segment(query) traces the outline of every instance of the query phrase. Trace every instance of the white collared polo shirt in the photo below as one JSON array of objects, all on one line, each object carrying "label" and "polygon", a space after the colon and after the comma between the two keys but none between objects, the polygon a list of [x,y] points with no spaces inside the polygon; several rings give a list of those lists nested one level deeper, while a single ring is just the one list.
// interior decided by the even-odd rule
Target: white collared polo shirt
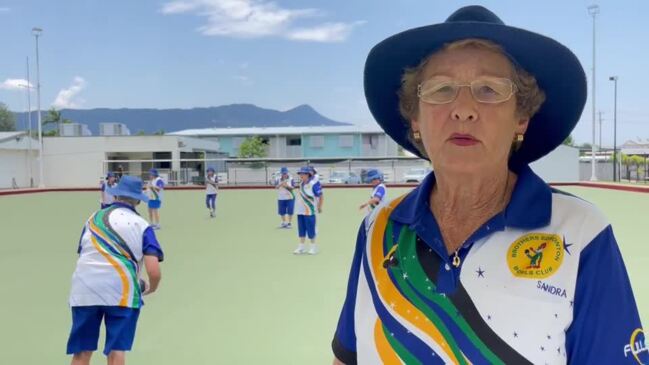
[{"label": "white collared polo shirt", "polygon": [[299,187],[297,188],[295,208],[295,213],[298,215],[302,215],[309,216],[317,214],[318,201],[322,195],[322,188],[320,182],[313,177],[305,183],[304,182],[300,183]]},{"label": "white collared polo shirt", "polygon": [[156,256],[160,262],[164,257],[162,249],[149,223],[137,214],[133,207],[120,202],[115,202],[110,207],[97,211],[87,220],[82,231],[77,251],[79,256],[72,278],[69,305],[73,307],[86,306],[115,306],[133,308],[140,308],[143,303],[140,282],[140,277],[145,255]]},{"label": "white collared polo shirt", "polygon": [[437,224],[428,207],[428,198],[435,179],[433,173],[413,192],[376,210],[365,221],[360,229],[345,301],[333,342],[334,355],[347,364],[649,364],[649,356],[633,295],[623,262],[610,225],[598,209],[581,199],[552,189],[526,167],[517,172],[519,177],[510,202],[505,210],[488,221],[467,240],[458,253],[460,263],[456,267],[447,253]]}]

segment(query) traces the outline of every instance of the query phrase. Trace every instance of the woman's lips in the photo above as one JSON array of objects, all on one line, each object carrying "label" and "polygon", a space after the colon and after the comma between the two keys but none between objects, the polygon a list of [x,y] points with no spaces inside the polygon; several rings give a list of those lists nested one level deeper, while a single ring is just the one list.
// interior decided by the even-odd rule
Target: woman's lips
[{"label": "woman's lips", "polygon": [[471,146],[476,144],[480,142],[476,139],[476,138],[469,134],[462,134],[454,133],[449,139],[450,142],[456,145],[461,146]]}]

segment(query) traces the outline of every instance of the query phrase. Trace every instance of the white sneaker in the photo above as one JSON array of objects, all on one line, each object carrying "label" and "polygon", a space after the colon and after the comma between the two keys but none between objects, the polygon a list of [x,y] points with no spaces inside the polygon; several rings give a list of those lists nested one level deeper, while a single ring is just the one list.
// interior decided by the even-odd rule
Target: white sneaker
[{"label": "white sneaker", "polygon": [[311,244],[308,253],[310,255],[315,255],[319,252],[317,244]]},{"label": "white sneaker", "polygon": [[307,252],[304,244],[299,244],[297,248],[292,252],[297,255],[308,253]]}]

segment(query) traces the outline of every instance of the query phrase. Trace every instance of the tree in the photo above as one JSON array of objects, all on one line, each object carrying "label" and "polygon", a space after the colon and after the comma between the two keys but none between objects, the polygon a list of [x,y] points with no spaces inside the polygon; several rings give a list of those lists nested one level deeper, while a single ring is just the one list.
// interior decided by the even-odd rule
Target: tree
[{"label": "tree", "polygon": [[0,103],[0,131],[16,131],[16,126],[15,117],[13,113],[9,111],[7,106],[3,103]]},{"label": "tree", "polygon": [[239,147],[239,157],[244,158],[261,158],[266,157],[267,153],[266,149],[267,145],[259,136],[255,136],[251,137],[248,137],[243,141]]},{"label": "tree", "polygon": [[574,145],[574,141],[572,135],[570,135],[563,141],[563,145],[572,146]]},{"label": "tree", "polygon": [[165,130],[163,129],[159,129],[158,131],[154,132],[154,135],[160,136],[165,135]]},{"label": "tree", "polygon": [[643,167],[645,163],[645,159],[642,156],[621,154],[621,164],[625,166],[627,180],[631,181],[631,170],[635,170],[636,180],[639,180],[640,176],[644,173]]},{"label": "tree", "polygon": [[43,130],[48,124],[53,124],[54,128],[46,132],[42,132],[44,136],[59,136],[59,128],[60,124],[65,124],[72,123],[71,119],[62,118],[61,112],[55,109],[57,108],[51,107],[48,112],[42,123]]}]

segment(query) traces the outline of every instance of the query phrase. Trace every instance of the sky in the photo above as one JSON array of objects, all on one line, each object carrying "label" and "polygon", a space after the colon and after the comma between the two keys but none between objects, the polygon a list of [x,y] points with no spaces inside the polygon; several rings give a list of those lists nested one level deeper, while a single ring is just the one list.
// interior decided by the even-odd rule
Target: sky
[{"label": "sky", "polygon": [[35,26],[43,29],[39,42],[42,108],[186,108],[248,103],[271,109],[286,110],[302,104],[309,104],[322,114],[335,120],[359,124],[375,123],[365,103],[362,86],[363,64],[370,48],[388,36],[410,28],[442,22],[453,12],[464,5],[480,4],[495,12],[505,23],[549,36],[568,46],[579,58],[588,76],[589,99],[573,136],[577,143],[592,142],[592,70],[593,19],[586,8],[595,2],[601,8],[596,20],[596,112],[602,112],[602,146],[613,146],[614,88],[609,76],[618,75],[617,136],[618,145],[629,139],[649,139],[649,96],[640,92],[649,89],[649,29],[644,25],[649,14],[649,0],[546,0],[542,1],[496,0],[485,1],[395,0],[147,0],[0,0],[0,99],[14,111],[26,111],[26,63],[29,56],[31,80],[35,85],[35,39],[30,30]]}]

